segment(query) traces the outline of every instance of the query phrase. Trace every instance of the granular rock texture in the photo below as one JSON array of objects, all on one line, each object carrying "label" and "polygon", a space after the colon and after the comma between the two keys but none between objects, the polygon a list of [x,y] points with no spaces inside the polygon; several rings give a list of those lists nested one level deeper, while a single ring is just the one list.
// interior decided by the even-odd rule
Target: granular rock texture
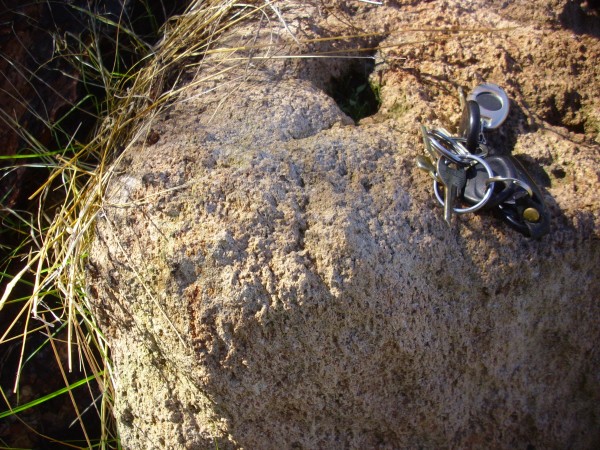
[{"label": "granular rock texture", "polygon": [[[206,58],[195,77],[198,81],[214,70],[224,74],[191,86],[170,109],[147,126],[155,138],[132,144],[116,167],[90,253],[89,289],[101,325],[110,340],[115,364],[117,417],[124,448],[490,448],[592,448],[600,445],[600,349],[599,296],[600,236],[598,92],[600,44],[594,34],[576,34],[561,23],[561,10],[569,2],[534,2],[532,18],[508,2],[476,1],[386,2],[386,7],[350,2],[317,3],[277,2],[285,28],[275,14],[268,26],[250,21],[224,38],[222,45],[269,42],[268,59],[256,59],[250,64],[215,56]],[[460,116],[456,87],[470,88],[483,80],[503,85],[514,102],[507,124],[490,138],[490,145],[503,146],[522,159],[542,188],[552,215],[551,233],[538,241],[525,238],[489,213],[460,216],[448,227],[432,194],[430,177],[415,168],[414,157],[423,151],[419,124],[455,126]],[[300,41],[318,37],[370,33],[361,40],[312,42],[310,52],[379,46],[371,82],[381,88],[380,112],[355,124],[331,97],[337,83],[358,66],[355,58],[288,60],[276,57],[293,49],[292,34]],[[445,33],[400,31],[427,27],[453,29]],[[591,22],[599,18],[581,9]]]}]

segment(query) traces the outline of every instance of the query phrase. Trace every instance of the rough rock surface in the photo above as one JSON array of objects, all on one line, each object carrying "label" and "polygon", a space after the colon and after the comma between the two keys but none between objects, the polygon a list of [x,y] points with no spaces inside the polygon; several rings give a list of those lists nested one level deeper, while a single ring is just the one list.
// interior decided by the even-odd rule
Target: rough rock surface
[{"label": "rough rock surface", "polygon": [[[504,1],[458,1],[428,2],[391,1],[379,7],[358,2],[278,3],[289,29],[284,29],[276,18],[258,34],[258,43],[273,37],[289,44],[290,31],[300,39],[366,32],[383,34],[357,41],[313,43],[310,52],[379,45],[378,64],[370,79],[381,86],[382,105],[378,113],[354,125],[329,95],[335,80],[356,63],[356,59],[260,60],[234,68],[219,79],[189,87],[182,100],[148,127],[156,138],[135,143],[122,157],[107,196],[90,254],[90,291],[103,327],[111,343],[117,382],[116,410],[124,448],[500,448],[590,448],[600,446],[600,302],[600,236],[598,92],[600,46],[593,27],[572,31],[560,15],[573,6],[568,2],[525,2],[535,14]],[[491,140],[519,154],[543,189],[552,214],[552,233],[538,241],[528,240],[488,213],[458,217],[452,227],[446,225],[432,196],[430,177],[414,168],[414,157],[422,151],[419,124],[455,126],[460,115],[456,87],[470,88],[484,80],[504,85],[513,102],[509,121]],[[196,77],[224,68],[221,55],[205,60]],[[251,23],[223,44],[254,38]],[[407,32],[422,27],[455,27],[455,32]],[[599,19],[594,12],[579,10],[592,25]],[[271,47],[269,55],[284,54],[290,47]]]}]

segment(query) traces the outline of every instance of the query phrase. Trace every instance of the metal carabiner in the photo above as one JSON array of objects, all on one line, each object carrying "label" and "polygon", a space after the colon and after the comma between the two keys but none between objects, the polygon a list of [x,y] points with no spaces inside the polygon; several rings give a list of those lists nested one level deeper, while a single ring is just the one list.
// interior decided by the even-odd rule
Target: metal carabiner
[{"label": "metal carabiner", "polygon": [[533,197],[533,191],[531,187],[527,183],[522,180],[516,178],[499,176],[494,176],[485,180],[486,187],[491,183],[498,182],[502,182],[504,183],[509,182],[517,185],[522,188],[527,192],[530,197]]}]

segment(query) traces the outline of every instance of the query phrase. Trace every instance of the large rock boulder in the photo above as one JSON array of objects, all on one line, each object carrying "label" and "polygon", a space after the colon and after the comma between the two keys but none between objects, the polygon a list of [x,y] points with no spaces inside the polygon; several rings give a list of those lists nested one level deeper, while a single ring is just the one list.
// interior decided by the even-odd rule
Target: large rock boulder
[{"label": "large rock boulder", "polygon": [[[560,11],[538,9],[534,20],[500,2],[386,2],[387,7],[340,1],[329,7],[283,1],[270,23],[252,20],[224,37],[220,45],[256,44],[251,63],[220,52],[204,60],[185,94],[145,129],[152,137],[132,144],[115,167],[90,253],[89,292],[111,346],[116,378],[116,413],[124,448],[516,448],[589,448],[600,445],[599,253],[600,216],[598,194],[598,40],[561,27]],[[514,103],[509,120],[490,145],[504,145],[524,161],[542,188],[552,215],[551,233],[538,241],[525,238],[488,213],[461,216],[446,226],[431,190],[430,178],[414,166],[414,157],[423,151],[418,124],[454,126],[460,116],[456,86],[471,87],[484,79],[505,86]],[[371,82],[380,88],[382,104],[378,113],[355,124],[331,98],[343,79],[360,75],[361,60],[345,58],[279,59],[293,50],[292,33],[300,42],[323,36],[378,33],[348,41],[312,42],[310,52],[379,46]],[[448,33],[401,31],[426,27],[455,27]]]}]

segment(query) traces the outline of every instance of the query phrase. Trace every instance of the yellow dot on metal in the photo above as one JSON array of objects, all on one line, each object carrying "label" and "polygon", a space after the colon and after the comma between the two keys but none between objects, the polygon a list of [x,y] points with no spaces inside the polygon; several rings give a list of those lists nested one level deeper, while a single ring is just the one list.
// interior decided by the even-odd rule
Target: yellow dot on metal
[{"label": "yellow dot on metal", "polygon": [[523,212],[523,217],[526,221],[531,222],[537,222],[540,218],[540,214],[538,210],[532,207],[528,207],[530,208],[526,208]]}]

